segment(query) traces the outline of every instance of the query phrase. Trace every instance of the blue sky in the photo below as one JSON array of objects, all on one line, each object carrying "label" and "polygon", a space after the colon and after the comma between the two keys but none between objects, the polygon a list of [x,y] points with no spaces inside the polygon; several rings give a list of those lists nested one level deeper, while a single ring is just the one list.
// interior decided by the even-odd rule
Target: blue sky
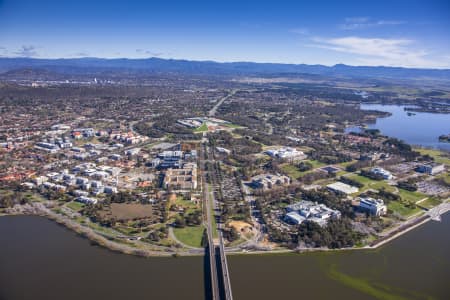
[{"label": "blue sky", "polygon": [[218,1],[123,1],[5,0],[0,0],[0,56],[22,56],[44,58],[104,57],[109,58],[125,57],[132,58],[156,57],[200,60],[299,63],[333,65],[339,63],[354,65],[375,65],[440,68],[450,68],[450,1],[416,0],[402,1],[391,0],[361,1],[243,1],[226,0]]}]

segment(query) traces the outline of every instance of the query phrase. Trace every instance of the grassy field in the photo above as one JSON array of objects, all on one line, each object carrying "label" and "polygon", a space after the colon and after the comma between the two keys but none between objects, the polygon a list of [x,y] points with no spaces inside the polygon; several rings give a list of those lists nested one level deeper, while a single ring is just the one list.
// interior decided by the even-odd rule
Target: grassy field
[{"label": "grassy field", "polygon": [[85,205],[82,203],[74,201],[72,201],[68,203],[67,202],[66,206],[73,210],[78,212],[79,211],[84,208]]},{"label": "grassy field", "polygon": [[426,195],[419,192],[412,192],[401,189],[399,189],[399,193],[397,193],[401,196],[402,200],[414,203],[418,201],[427,197]]},{"label": "grassy field", "polygon": [[[213,238],[217,238],[218,237],[217,226],[216,220],[214,216],[215,214],[212,200],[210,203],[211,216],[212,218],[211,223]],[[210,194],[212,190],[210,185],[208,185],[208,191]]]},{"label": "grassy field", "polygon": [[113,218],[117,220],[122,221],[137,219],[148,218],[153,217],[153,210],[151,205],[146,205],[135,203],[127,204],[129,203],[112,203],[109,209],[100,211],[100,214],[103,216]]},{"label": "grassy field", "polygon": [[281,169],[286,172],[288,176],[294,179],[296,179],[310,171],[301,172],[296,166],[290,164],[286,164],[281,166]]},{"label": "grassy field", "polygon": [[450,155],[449,155],[444,152],[438,150],[432,149],[416,148],[415,151],[419,151],[422,155],[426,155],[427,154],[432,157],[433,157],[436,162],[439,163],[450,165]]},{"label": "grassy field", "polygon": [[193,212],[193,211],[198,209],[197,205],[193,202],[189,200],[185,200],[182,196],[177,196],[176,201],[175,199],[174,204],[185,209],[185,213],[187,214]]},{"label": "grassy field", "polygon": [[389,185],[386,181],[382,180],[383,181],[373,181],[369,186],[374,189],[379,190],[383,188],[387,191],[390,192],[395,192],[396,190],[397,189],[393,186]]},{"label": "grassy field", "polygon": [[354,162],[355,164],[355,160],[352,160],[352,161],[340,163],[336,165],[344,169],[349,165],[353,164]]},{"label": "grassy field", "polygon": [[438,205],[442,203],[440,200],[432,197],[429,198],[416,204],[429,209]]},{"label": "grassy field", "polygon": [[435,177],[441,179],[442,179],[448,184],[450,184],[450,174],[449,172],[445,172],[437,176]]},{"label": "grassy field", "polygon": [[313,168],[318,168],[324,166],[325,166],[325,164],[316,160],[305,160],[305,162],[308,162],[312,164]]},{"label": "grassy field", "polygon": [[188,227],[180,228],[174,228],[173,231],[177,239],[181,242],[189,246],[196,247],[201,247],[201,243],[203,235],[204,227],[202,226],[186,226]]},{"label": "grassy field", "polygon": [[223,125],[226,127],[233,128],[244,128],[241,126],[236,124],[228,123]]},{"label": "grassy field", "polygon": [[415,208],[410,208],[405,206],[402,202],[398,201],[391,201],[387,206],[389,210],[390,210],[401,215],[402,216],[407,218],[423,210],[417,207]]},{"label": "grassy field", "polygon": [[351,175],[347,177],[350,178],[359,182],[365,186],[360,190],[364,191],[370,189],[381,190],[383,187],[386,191],[393,192],[397,189],[394,187],[389,185],[386,181],[382,180],[378,181],[377,180],[373,180],[369,178],[355,174]]},{"label": "grassy field", "polygon": [[203,123],[200,127],[196,128],[192,131],[194,131],[194,133],[199,133],[208,131],[208,127],[206,123]]}]

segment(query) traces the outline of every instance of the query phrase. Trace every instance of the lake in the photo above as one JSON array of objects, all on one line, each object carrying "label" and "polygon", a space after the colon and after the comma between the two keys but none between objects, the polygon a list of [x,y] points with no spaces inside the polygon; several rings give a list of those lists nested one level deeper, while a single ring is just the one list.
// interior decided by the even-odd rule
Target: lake
[{"label": "lake", "polygon": [[[418,112],[410,117],[404,109],[405,106],[396,105],[362,104],[360,109],[367,110],[375,110],[389,112],[392,114],[391,116],[377,119],[375,124],[368,124],[368,128],[374,129],[378,129],[385,135],[401,139],[410,144],[414,145],[418,145],[426,147],[437,148],[450,151],[450,143],[445,143],[439,142],[438,137],[443,134],[450,134],[450,114],[439,114]],[[355,131],[359,131],[360,127],[348,127],[345,132]]]},{"label": "lake", "polygon": [[[20,216],[16,217],[0,217],[0,300],[107,299],[204,299],[203,257],[156,258],[141,258],[117,253],[92,245],[85,239],[57,224],[42,217]],[[377,299],[448,299],[450,292],[450,214],[446,214],[440,223],[430,222],[404,235],[379,249],[372,251],[349,251],[278,255],[247,255],[229,256],[230,272],[234,299]]]}]

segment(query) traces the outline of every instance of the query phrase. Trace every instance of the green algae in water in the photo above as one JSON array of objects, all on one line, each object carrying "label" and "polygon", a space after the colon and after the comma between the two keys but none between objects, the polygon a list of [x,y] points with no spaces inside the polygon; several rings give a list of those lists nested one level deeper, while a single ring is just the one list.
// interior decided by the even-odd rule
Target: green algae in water
[{"label": "green algae in water", "polygon": [[337,270],[337,264],[331,264],[327,270],[327,274],[330,278],[343,284],[349,287],[371,296],[377,299],[384,300],[400,300],[421,299],[425,299],[430,300],[434,299],[433,297],[424,295],[411,291],[407,291],[391,287],[390,286],[375,282],[371,282],[371,280],[365,278],[361,278],[350,276],[341,272]]}]

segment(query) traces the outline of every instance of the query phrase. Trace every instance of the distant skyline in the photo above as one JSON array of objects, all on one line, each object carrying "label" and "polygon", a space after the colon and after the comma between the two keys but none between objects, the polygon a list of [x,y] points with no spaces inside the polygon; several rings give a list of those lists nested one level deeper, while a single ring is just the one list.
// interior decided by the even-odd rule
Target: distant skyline
[{"label": "distant skyline", "polygon": [[68,58],[87,57],[116,58],[142,58],[153,57],[198,60],[212,60],[221,62],[240,61],[333,65],[341,63],[350,65],[415,67],[422,68],[450,68],[450,1],[391,0],[371,1],[144,1],[106,1],[0,0],[0,57]]}]

